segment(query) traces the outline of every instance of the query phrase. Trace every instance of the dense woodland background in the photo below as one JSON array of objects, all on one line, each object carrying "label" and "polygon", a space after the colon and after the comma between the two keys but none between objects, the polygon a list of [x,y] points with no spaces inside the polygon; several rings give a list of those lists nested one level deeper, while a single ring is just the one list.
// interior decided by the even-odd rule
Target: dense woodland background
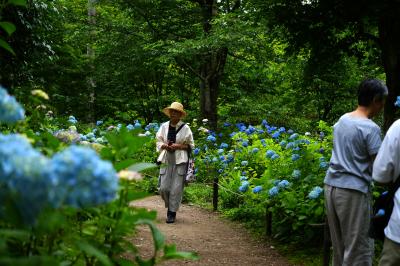
[{"label": "dense woodland background", "polygon": [[320,119],[331,124],[343,113],[355,107],[357,85],[363,78],[376,77],[386,81],[390,91],[382,122],[386,130],[396,117],[394,106],[395,97],[400,94],[400,21],[396,18],[400,11],[400,1],[345,0],[303,0],[299,1],[269,0],[61,0],[29,0],[26,7],[18,5],[18,0],[2,1],[0,3],[0,21],[14,24],[17,30],[13,33],[4,26],[0,27],[0,62],[1,66],[0,83],[21,101],[29,105],[29,96],[32,89],[42,89],[49,94],[53,110],[58,116],[75,115],[79,120],[89,122],[109,118],[125,122],[140,118],[147,122],[165,120],[160,110],[175,100],[181,101],[189,112],[189,118],[208,118],[214,128],[224,121],[241,121],[258,124],[264,118],[272,123],[305,131],[316,126]]}]

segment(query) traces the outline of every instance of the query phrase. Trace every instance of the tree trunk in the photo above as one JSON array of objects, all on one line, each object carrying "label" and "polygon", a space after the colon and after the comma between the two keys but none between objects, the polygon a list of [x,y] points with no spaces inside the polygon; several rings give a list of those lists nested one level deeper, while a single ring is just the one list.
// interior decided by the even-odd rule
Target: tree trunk
[{"label": "tree trunk", "polygon": [[95,53],[92,47],[92,42],[94,42],[95,29],[93,28],[96,22],[95,19],[96,13],[95,4],[97,0],[88,0],[88,17],[89,27],[92,28],[89,33],[90,37],[89,40],[91,41],[87,45],[87,55],[89,59],[89,68],[90,70],[88,75],[87,80],[89,95],[88,104],[87,121],[91,123],[95,123],[96,117],[95,109],[96,93],[96,83],[93,76],[94,72],[94,65],[93,61],[95,56]]},{"label": "tree trunk", "polygon": [[396,96],[400,95],[400,22],[397,17],[396,9],[386,13],[380,20],[379,27],[379,36],[382,53],[382,59],[386,76],[386,82],[389,92],[384,109],[384,124],[383,128],[385,133],[394,121],[396,108],[393,103],[396,101]]},{"label": "tree trunk", "polygon": [[204,78],[200,80],[200,107],[201,117],[208,119],[212,129],[215,130],[217,129],[217,122],[218,118],[217,111],[218,87],[219,89],[220,80],[223,74],[224,68],[226,61],[228,49],[226,48],[221,48],[214,53],[210,53],[208,57],[203,64],[201,68],[201,76]]}]

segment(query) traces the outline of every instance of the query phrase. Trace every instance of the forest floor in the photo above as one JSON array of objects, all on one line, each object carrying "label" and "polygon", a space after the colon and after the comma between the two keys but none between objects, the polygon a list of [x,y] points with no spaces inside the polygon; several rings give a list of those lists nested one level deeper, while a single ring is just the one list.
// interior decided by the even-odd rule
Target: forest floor
[{"label": "forest floor", "polygon": [[[255,240],[243,226],[220,217],[219,214],[198,207],[187,205],[182,205],[177,215],[176,223],[172,224],[165,224],[166,209],[160,196],[151,196],[144,199],[132,202],[131,205],[157,211],[157,226],[165,236],[167,243],[175,243],[178,251],[192,251],[197,253],[200,257],[198,261],[182,260],[177,260],[167,261],[161,264],[162,266],[199,265],[243,265],[247,266],[254,265],[268,265],[281,266],[292,265],[283,257],[278,252],[267,240]],[[150,229],[141,225],[138,229],[138,233],[132,240],[139,249],[142,257],[149,258],[153,252],[153,246]]]}]

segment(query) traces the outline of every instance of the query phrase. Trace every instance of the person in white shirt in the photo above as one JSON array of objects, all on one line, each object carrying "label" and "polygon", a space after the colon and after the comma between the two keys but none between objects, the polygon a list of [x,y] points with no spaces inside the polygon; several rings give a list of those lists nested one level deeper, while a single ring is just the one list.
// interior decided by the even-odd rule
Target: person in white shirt
[{"label": "person in white shirt", "polygon": [[194,149],[194,143],[192,131],[189,126],[180,120],[187,115],[181,103],[177,102],[173,102],[170,106],[163,109],[163,111],[170,119],[169,121],[162,124],[156,135],[157,145],[157,150],[160,154],[157,159],[158,163],[165,164],[160,169],[160,194],[165,203],[165,207],[168,208],[166,223],[174,223],[176,218],[176,213],[178,210],[181,203],[188,161],[189,160],[188,151]]},{"label": "person in white shirt", "polygon": [[[389,129],[384,139],[373,166],[373,172],[372,176],[373,180],[380,184],[385,184],[394,183],[400,174],[400,120],[397,120]],[[400,191],[399,189],[395,192],[394,199],[394,206],[388,225],[384,230],[385,236],[384,244],[379,264],[381,266],[390,266],[388,265],[396,266],[400,265]]]}]

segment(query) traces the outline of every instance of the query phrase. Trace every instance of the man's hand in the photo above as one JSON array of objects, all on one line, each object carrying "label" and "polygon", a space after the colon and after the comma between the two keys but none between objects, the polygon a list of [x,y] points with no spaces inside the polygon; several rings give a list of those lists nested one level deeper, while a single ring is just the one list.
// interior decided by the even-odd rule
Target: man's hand
[{"label": "man's hand", "polygon": [[187,149],[187,145],[185,144],[177,144],[175,143],[169,146],[170,147],[173,149],[171,150],[182,150]]}]

